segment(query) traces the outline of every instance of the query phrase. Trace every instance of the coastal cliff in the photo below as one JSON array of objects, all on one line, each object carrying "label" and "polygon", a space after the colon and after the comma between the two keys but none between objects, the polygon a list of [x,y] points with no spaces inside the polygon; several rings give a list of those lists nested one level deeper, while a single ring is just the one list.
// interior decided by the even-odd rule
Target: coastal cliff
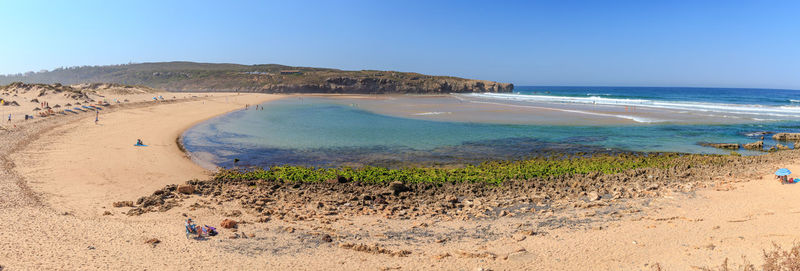
[{"label": "coastal cliff", "polygon": [[482,92],[511,92],[513,89],[513,85],[488,81],[478,80],[472,80],[456,78],[447,78],[443,79],[434,77],[425,79],[407,80],[402,80],[365,76],[367,77],[336,77],[328,78],[322,82],[318,83],[300,84],[278,84],[268,83],[260,87],[246,89],[250,91],[278,93],[287,92],[312,92],[335,93],[459,93]]},{"label": "coastal cliff", "polygon": [[224,92],[228,91],[274,93],[407,93],[428,94],[484,92],[511,92],[514,88],[513,84],[445,76],[434,76],[407,72],[367,70],[355,71],[321,68],[295,67],[273,64],[255,65],[222,64],[183,62],[148,63],[104,66],[91,66],[60,68],[51,71],[33,72],[22,74],[0,76],[0,84],[8,84],[12,82],[77,84],[90,83],[109,83],[144,86],[172,91],[201,91]]}]

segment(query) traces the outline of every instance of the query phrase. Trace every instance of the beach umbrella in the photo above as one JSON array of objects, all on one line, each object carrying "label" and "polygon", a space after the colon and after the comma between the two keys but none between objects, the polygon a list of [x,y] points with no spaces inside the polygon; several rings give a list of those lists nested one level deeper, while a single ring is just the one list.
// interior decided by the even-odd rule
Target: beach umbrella
[{"label": "beach umbrella", "polygon": [[41,109],[37,107],[38,108],[34,108],[33,111],[40,111]]},{"label": "beach umbrella", "polygon": [[53,107],[55,108],[59,108],[62,106],[57,104]]},{"label": "beach umbrella", "polygon": [[781,168],[775,172],[775,175],[780,176],[787,176],[791,174],[791,171],[789,169],[785,168]]}]

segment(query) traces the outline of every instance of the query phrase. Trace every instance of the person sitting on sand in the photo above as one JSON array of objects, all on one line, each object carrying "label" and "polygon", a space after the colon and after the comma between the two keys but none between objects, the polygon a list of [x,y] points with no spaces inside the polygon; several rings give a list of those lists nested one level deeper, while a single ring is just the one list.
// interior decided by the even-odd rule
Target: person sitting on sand
[{"label": "person sitting on sand", "polygon": [[189,218],[185,223],[186,232],[194,234],[198,234],[199,237],[200,235],[199,228],[194,224],[191,218]]},{"label": "person sitting on sand", "polygon": [[140,145],[144,145],[142,140],[141,139],[137,139],[137,143],[135,144]]}]

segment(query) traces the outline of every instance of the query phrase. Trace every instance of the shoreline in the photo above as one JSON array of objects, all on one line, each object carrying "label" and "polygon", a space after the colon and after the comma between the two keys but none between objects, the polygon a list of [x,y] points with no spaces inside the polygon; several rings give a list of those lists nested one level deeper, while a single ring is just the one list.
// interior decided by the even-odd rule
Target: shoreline
[{"label": "shoreline", "polygon": [[[99,125],[89,122],[89,115],[53,128],[36,144],[27,147],[26,151],[15,156],[26,165],[16,167],[21,174],[54,181],[33,183],[36,189],[50,195],[52,205],[70,206],[67,211],[83,213],[95,212],[101,205],[98,199],[134,194],[131,189],[143,192],[149,183],[181,182],[187,179],[208,177],[208,170],[195,163],[175,146],[175,139],[193,125],[222,114],[237,110],[246,103],[254,103],[281,97],[273,95],[249,95],[220,94],[195,100],[138,107],[103,114]],[[139,137],[149,146],[140,148],[129,146]],[[35,160],[25,159],[32,156],[40,156]],[[87,209],[89,205],[94,206],[94,212]],[[70,184],[68,189],[61,188],[65,184]],[[241,101],[232,101],[237,98]]]},{"label": "shoreline", "polygon": [[[133,216],[124,215],[129,208],[113,208],[111,203],[123,200],[133,200],[169,185],[191,181],[198,166],[176,147],[185,127],[192,127],[188,120],[200,113],[234,107],[220,102],[225,96],[204,98],[209,107],[197,107],[201,99],[180,103],[123,107],[102,117],[102,126],[94,126],[85,114],[37,124],[19,131],[16,146],[3,146],[0,151],[9,150],[15,154],[0,153],[12,168],[0,174],[0,190],[11,196],[0,199],[0,220],[13,222],[0,234],[0,266],[12,269],[251,269],[268,261],[273,269],[369,269],[426,269],[471,270],[478,268],[532,270],[576,269],[647,269],[656,263],[670,270],[688,269],[692,266],[717,266],[725,257],[736,259],[743,254],[757,264],[762,249],[769,248],[769,243],[790,244],[800,227],[795,224],[800,186],[783,186],[770,179],[771,167],[778,164],[800,172],[796,151],[787,151],[760,158],[765,164],[758,167],[740,167],[757,177],[732,176],[732,172],[708,171],[709,179],[688,193],[667,191],[639,199],[612,201],[606,198],[556,210],[539,209],[524,214],[469,220],[441,216],[404,218],[393,216],[404,210],[390,207],[373,214],[348,214],[343,204],[316,195],[333,195],[349,202],[351,195],[336,195],[343,191],[335,184],[322,184],[309,191],[289,185],[277,188],[276,196],[298,196],[304,205],[295,207],[326,217],[322,219],[298,219],[287,212],[281,220],[279,211],[260,223],[259,215],[242,208],[239,198],[228,201],[205,194],[186,195],[174,194],[167,199],[179,204],[170,209]],[[221,234],[205,242],[185,239],[182,222],[188,216],[215,228],[222,219],[229,218],[241,222],[237,230],[220,228]],[[43,197],[40,206],[16,199],[17,182],[30,186],[31,192]],[[162,134],[161,138],[143,138],[149,149],[131,149],[131,140],[146,134]],[[472,198],[463,198],[450,211],[457,213],[460,205],[476,204]],[[501,193],[494,196],[499,200],[513,200]],[[156,245],[145,244],[152,237],[161,241]],[[379,194],[363,187],[353,191]]]},{"label": "shoreline", "polygon": [[[192,153],[185,149],[183,142],[183,134],[188,130],[201,123],[227,114],[235,111],[242,110],[241,108],[232,108],[232,109],[199,119],[190,122],[184,125],[174,137],[175,139],[175,143],[179,151],[189,160],[198,166],[210,171],[219,168],[216,164],[209,162],[208,165],[204,165],[205,163],[192,155]],[[258,105],[268,102],[284,99],[291,95],[279,94],[270,94],[248,93],[244,95],[257,95],[262,97],[254,102],[249,106]],[[234,97],[241,95],[238,93],[232,97]]]}]

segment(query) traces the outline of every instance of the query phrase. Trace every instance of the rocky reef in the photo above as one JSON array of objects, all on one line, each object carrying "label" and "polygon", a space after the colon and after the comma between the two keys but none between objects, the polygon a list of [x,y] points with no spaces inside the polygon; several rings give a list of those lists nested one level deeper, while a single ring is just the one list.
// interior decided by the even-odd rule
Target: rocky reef
[{"label": "rocky reef", "polygon": [[731,143],[704,143],[702,142],[698,145],[712,147],[723,149],[738,150],[739,148],[739,144]]},{"label": "rocky reef", "polygon": [[744,144],[743,147],[744,149],[753,150],[763,150],[764,144],[764,142],[762,141],[756,141],[758,142],[747,143],[749,144]]},{"label": "rocky reef", "polygon": [[773,135],[773,139],[775,140],[782,141],[800,141],[800,133],[777,133]]},{"label": "rocky reef", "polygon": [[[797,158],[800,153],[789,151],[759,156],[709,156],[689,155],[678,158],[678,163],[666,168],[635,168],[612,174],[593,172],[585,174],[552,176],[508,180],[499,185],[482,182],[412,183],[395,181],[380,183],[362,182],[341,178],[320,182],[302,182],[256,179],[231,179],[221,175],[209,180],[192,180],[182,185],[169,185],[133,202],[119,202],[114,207],[130,207],[127,215],[141,215],[148,212],[162,212],[181,205],[188,196],[200,196],[208,201],[203,204],[189,206],[193,208],[215,208],[225,202],[237,203],[243,210],[258,218],[258,223],[276,219],[288,221],[309,220],[321,220],[346,216],[371,215],[383,215],[388,218],[441,217],[467,219],[509,216],[529,212],[538,212],[541,206],[575,206],[585,208],[606,205],[618,200],[652,197],[674,192],[688,192],[700,187],[713,187],[717,189],[729,189],[727,182],[733,179],[751,179],[763,176],[763,168],[769,168],[784,161]],[[188,187],[182,193],[180,187]]]}]

